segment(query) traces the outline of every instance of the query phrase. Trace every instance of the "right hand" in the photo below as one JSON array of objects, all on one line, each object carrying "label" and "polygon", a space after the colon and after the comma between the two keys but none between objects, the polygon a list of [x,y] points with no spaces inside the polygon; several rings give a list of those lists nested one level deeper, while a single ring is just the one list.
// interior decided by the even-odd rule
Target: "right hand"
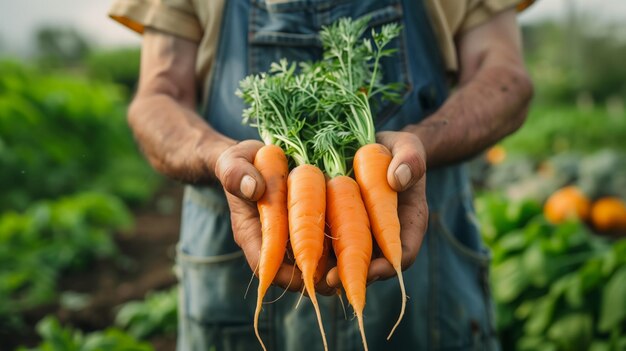
[{"label": "right hand", "polygon": [[[246,140],[229,147],[219,157],[215,166],[215,174],[225,189],[231,217],[232,228],[235,241],[241,248],[251,269],[257,274],[258,264],[262,237],[260,220],[256,202],[263,194],[265,190],[265,181],[253,164],[256,153],[264,144],[255,140]],[[293,262],[284,261],[274,280],[273,284],[295,292],[303,291],[303,283],[300,271]],[[334,289],[328,287],[323,278],[315,289],[318,293],[328,295],[334,293]]]}]

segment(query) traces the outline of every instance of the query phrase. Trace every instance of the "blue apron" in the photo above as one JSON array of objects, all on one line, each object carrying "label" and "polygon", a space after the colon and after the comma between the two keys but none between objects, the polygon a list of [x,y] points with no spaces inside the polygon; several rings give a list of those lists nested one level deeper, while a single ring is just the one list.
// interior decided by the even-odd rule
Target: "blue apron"
[{"label": "blue apron", "polygon": [[[400,106],[379,104],[376,113],[378,130],[398,130],[408,124],[418,122],[439,108],[448,96],[447,78],[425,7],[421,1],[401,0],[226,0],[219,44],[212,79],[206,87],[205,118],[216,130],[237,140],[258,139],[257,130],[241,124],[243,104],[234,94],[240,80],[249,74],[268,70],[270,63],[284,57],[290,60],[314,60],[320,58],[322,51],[318,33],[321,27],[343,17],[371,16],[372,29],[393,21],[403,23],[402,36],[392,43],[399,53],[384,62],[383,80],[405,82],[404,103]],[[473,209],[471,188],[463,164],[427,171],[427,198],[430,211],[429,228],[416,261],[404,274],[409,298],[406,315],[390,341],[385,339],[400,311],[400,294],[397,279],[377,282],[368,287],[366,308],[364,312],[366,336],[371,350],[490,350],[498,348],[488,283],[489,255],[482,246]],[[233,240],[227,203],[222,190],[216,187],[186,187],[178,258],[181,280],[179,350],[261,350],[252,328],[256,288],[253,283],[247,300],[243,297],[252,273],[241,251]],[[306,299],[294,310],[298,294],[288,293],[275,303],[265,305],[260,318],[261,334],[269,350],[323,350],[322,343],[311,304]],[[320,297],[322,314],[330,350],[363,350],[356,320],[345,317],[337,297]],[[281,289],[272,286],[265,300],[270,302],[282,293]]]}]

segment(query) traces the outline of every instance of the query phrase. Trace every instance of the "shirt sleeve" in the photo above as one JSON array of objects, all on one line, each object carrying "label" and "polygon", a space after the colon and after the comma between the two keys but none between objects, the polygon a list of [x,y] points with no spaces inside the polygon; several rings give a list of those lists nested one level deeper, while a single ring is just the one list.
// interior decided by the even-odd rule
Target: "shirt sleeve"
[{"label": "shirt sleeve", "polygon": [[487,21],[497,13],[510,8],[516,8],[518,12],[523,10],[532,4],[535,0],[471,0],[467,2],[467,11],[465,16],[458,29],[458,33],[461,33],[481,24]]},{"label": "shirt sleeve", "polygon": [[155,29],[175,35],[198,43],[202,38],[203,30],[191,0],[115,0],[109,11],[109,16],[113,19],[141,35],[146,27]]},{"label": "shirt sleeve", "polygon": [[458,60],[454,38],[459,34],[483,23],[499,12],[515,6],[518,12],[523,10],[534,2],[534,0],[426,0],[427,7],[429,11],[431,22],[442,56],[446,69],[451,72],[456,72],[458,69]]}]

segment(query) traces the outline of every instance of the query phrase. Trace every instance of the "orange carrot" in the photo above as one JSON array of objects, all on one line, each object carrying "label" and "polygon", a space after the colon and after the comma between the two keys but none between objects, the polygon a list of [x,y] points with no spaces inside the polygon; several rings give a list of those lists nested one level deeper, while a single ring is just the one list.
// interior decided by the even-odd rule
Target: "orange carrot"
[{"label": "orange carrot", "polygon": [[348,300],[353,308],[357,318],[364,348],[368,350],[363,321],[363,310],[365,306],[367,276],[372,253],[372,241],[368,216],[360,194],[359,186],[352,178],[345,176],[337,176],[327,182],[327,218],[333,238],[332,244],[337,260],[338,273]]},{"label": "orange carrot", "polygon": [[392,159],[390,152],[384,145],[373,143],[360,147],[355,155],[353,164],[356,180],[359,185],[372,228],[373,235],[384,256],[394,268],[398,276],[402,297],[402,302],[400,314],[387,339],[391,337],[404,315],[406,304],[406,293],[403,280],[401,263],[402,255],[402,246],[400,238],[401,225],[398,216],[398,207],[397,194],[390,186],[387,180],[387,170]]},{"label": "orange carrot", "polygon": [[259,149],[254,160],[254,165],[259,171],[265,180],[266,188],[264,194],[257,202],[262,228],[262,241],[258,267],[259,284],[256,308],[254,318],[254,325],[255,333],[264,350],[266,349],[258,330],[258,321],[264,296],[275,277],[282,263],[286,248],[288,236],[287,209],[287,187],[288,165],[286,157],[282,149],[276,145],[269,144]]},{"label": "orange carrot", "polygon": [[314,277],[314,282],[317,284],[321,279],[325,278],[326,274],[328,270],[328,262],[330,251],[331,244],[329,238],[325,237],[323,245],[323,250],[322,255],[318,263]]},{"label": "orange carrot", "polygon": [[325,211],[326,203],[325,178],[320,169],[309,164],[302,164],[291,171],[288,178],[288,210],[290,241],[296,263],[302,273],[305,288],[312,302],[317,316],[319,328],[323,339],[324,349],[328,348],[318,303],[315,295],[314,278],[318,264],[323,254],[324,248]]}]

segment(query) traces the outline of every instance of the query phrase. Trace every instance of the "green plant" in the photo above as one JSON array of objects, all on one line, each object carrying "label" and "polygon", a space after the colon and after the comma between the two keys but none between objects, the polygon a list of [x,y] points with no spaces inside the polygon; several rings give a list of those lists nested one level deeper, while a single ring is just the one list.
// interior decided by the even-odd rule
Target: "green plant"
[{"label": "green plant", "polygon": [[109,350],[140,351],[150,351],[154,350],[152,346],[145,342],[139,341],[132,336],[119,329],[113,328],[109,328],[103,331],[99,331],[85,334],[70,327],[62,327],[56,318],[48,316],[40,321],[37,325],[37,331],[43,340],[36,348],[29,348],[21,347],[17,351],[105,351]]},{"label": "green plant", "polygon": [[502,196],[488,193],[477,200],[477,210],[483,226],[486,241],[493,251],[492,275],[493,293],[496,303],[498,327],[504,349],[535,350],[622,350],[626,342],[626,239],[613,243],[591,234],[584,224],[579,222],[567,222],[556,226],[547,222],[541,213],[541,208],[531,201],[512,203]]},{"label": "green plant", "polygon": [[569,18],[569,22],[558,22],[548,21],[527,25],[523,27],[526,60],[532,77],[536,84],[538,101],[546,102],[573,103],[582,92],[599,101],[616,97],[626,98],[626,70],[621,59],[626,53],[626,44],[618,34],[623,31],[623,23],[615,23],[599,22],[591,17],[581,17],[576,15]]},{"label": "green plant", "polygon": [[178,288],[177,286],[167,291],[153,292],[148,293],[143,301],[131,301],[121,306],[116,316],[115,323],[118,326],[128,331],[129,334],[139,339],[144,339],[153,335],[172,334],[176,332],[177,326]]},{"label": "green plant", "polygon": [[554,154],[566,151],[584,153],[589,153],[605,149],[612,149],[626,153],[626,145],[623,141],[626,133],[626,113],[616,116],[612,116],[604,109],[597,107],[587,110],[581,110],[571,105],[534,104],[531,109],[527,120],[523,127],[513,135],[502,142],[502,146],[506,149],[508,153],[525,155],[537,159],[545,159]]},{"label": "green plant", "polygon": [[130,47],[111,50],[102,50],[90,52],[85,61],[89,75],[99,80],[110,81],[125,86],[128,92],[132,92],[135,88],[139,77],[140,51],[139,47]]},{"label": "green plant", "polygon": [[0,170],[0,212],[9,209],[24,209],[33,201],[85,190],[97,190],[114,194],[131,203],[138,203],[148,198],[156,189],[159,179],[139,154],[125,120],[126,99],[117,86],[77,77],[44,72],[13,62],[0,61]]},{"label": "green plant", "polygon": [[113,256],[117,252],[111,236],[113,231],[128,229],[133,221],[125,205],[118,199],[110,195],[95,193],[82,193],[76,195],[64,197],[54,201],[43,201],[33,204],[24,212],[9,211],[0,215],[0,325],[8,323],[23,310],[51,301],[56,295],[56,281],[61,273],[70,270],[84,269],[93,259]]}]

